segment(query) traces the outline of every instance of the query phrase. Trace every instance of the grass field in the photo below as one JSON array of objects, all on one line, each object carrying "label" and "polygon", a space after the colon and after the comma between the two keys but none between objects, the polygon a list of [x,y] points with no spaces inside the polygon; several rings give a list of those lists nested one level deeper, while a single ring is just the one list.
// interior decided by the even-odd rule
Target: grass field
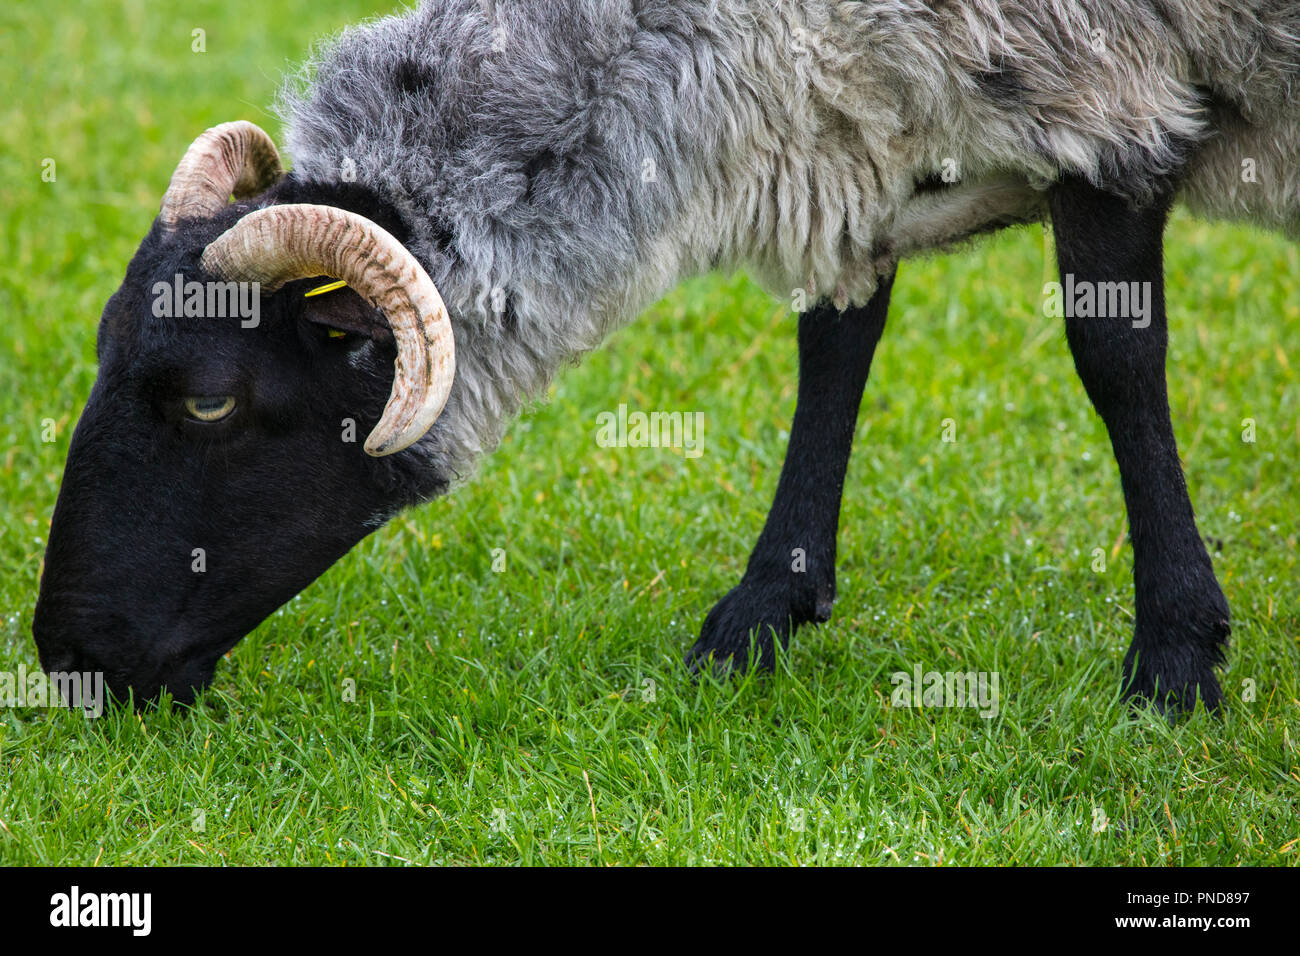
[{"label": "grass field", "polygon": [[[773,678],[693,685],[680,662],[710,606],[738,580],[776,484],[796,391],[795,316],[741,277],[706,277],[684,285],[554,386],[547,402],[523,417],[472,484],[385,527],[241,643],[195,711],[111,712],[96,722],[66,710],[0,709],[0,864],[520,863],[677,864],[1293,864],[1300,857],[1297,506],[1300,502],[1300,250],[1250,229],[1205,225],[1180,214],[1168,232],[1171,402],[1192,496],[1235,620],[1223,718],[1198,713],[1175,726],[1117,703],[1119,667],[1132,627],[1131,559],[1120,490],[1106,435],[1075,378],[1059,323],[1041,314],[1047,240],[1038,228],[1011,233],[963,254],[904,265],[861,415],[843,511],[837,612],[831,624],[802,632]],[[0,4],[0,315],[0,672],[38,667],[30,627],[44,542],[72,429],[94,378],[95,322],[150,221],[178,155],[205,126],[246,117],[280,133],[267,109],[281,76],[316,39],[391,4],[372,0],[159,3]],[[1002,703],[990,720],[969,709],[892,708],[890,674],[920,669],[998,672]],[[704,454],[596,445],[596,415],[618,407],[703,412]],[[206,53],[192,53],[193,29],[205,29]],[[941,442],[942,420],[953,419],[957,441]],[[56,422],[56,441],[42,442],[43,420]]]}]

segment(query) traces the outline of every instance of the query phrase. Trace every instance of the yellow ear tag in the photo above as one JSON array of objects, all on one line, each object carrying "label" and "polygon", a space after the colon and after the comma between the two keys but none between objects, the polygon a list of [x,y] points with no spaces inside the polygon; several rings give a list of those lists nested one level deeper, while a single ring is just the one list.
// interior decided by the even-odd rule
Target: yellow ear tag
[{"label": "yellow ear tag", "polygon": [[330,292],[344,287],[348,284],[342,280],[338,280],[315,288],[305,293],[303,297],[312,297]]},{"label": "yellow ear tag", "polygon": [[330,339],[340,339],[346,337],[347,333],[345,331],[331,328],[328,331],[328,335]]}]

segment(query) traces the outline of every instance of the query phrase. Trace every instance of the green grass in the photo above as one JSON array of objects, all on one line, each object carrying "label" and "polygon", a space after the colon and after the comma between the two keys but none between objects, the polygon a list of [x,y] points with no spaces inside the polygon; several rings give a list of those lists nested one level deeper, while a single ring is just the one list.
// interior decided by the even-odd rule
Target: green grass
[{"label": "green grass", "polygon": [[[1044,233],[1026,229],[962,254],[904,266],[864,406],[844,504],[837,613],[830,625],[801,633],[774,678],[693,685],[679,662],[711,604],[737,581],[776,484],[795,394],[794,315],[738,276],[687,283],[557,383],[547,402],[522,419],[471,485],[376,534],[237,647],[196,711],[113,712],[96,722],[62,710],[0,709],[0,864],[516,863],[1293,864],[1298,858],[1297,520],[1300,491],[1300,252],[1276,237],[1177,218],[1169,230],[1172,406],[1194,501],[1235,617],[1225,716],[1196,715],[1174,726],[1117,703],[1119,667],[1132,625],[1131,564],[1119,485],[1105,434],[1074,375],[1058,322],[1043,317]],[[0,495],[0,671],[38,665],[29,630],[45,536],[72,428],[93,381],[95,321],[153,215],[179,152],[208,124],[243,117],[279,130],[265,110],[282,74],[314,40],[388,3],[313,0],[164,4],[92,2],[0,6]],[[704,455],[596,447],[595,417],[618,406],[704,412]],[[987,721],[968,709],[891,709],[891,672],[922,669],[998,671],[1002,710]],[[193,28],[206,28],[207,53],[190,52]],[[939,441],[944,418],[955,419],[958,442]],[[43,158],[56,159],[57,182],[41,181]],[[1257,442],[1242,442],[1242,419],[1256,420]],[[57,422],[57,441],[41,442],[45,418]],[[506,571],[492,571],[493,548],[506,549]],[[1094,548],[1106,552],[1105,572],[1092,571]]]}]

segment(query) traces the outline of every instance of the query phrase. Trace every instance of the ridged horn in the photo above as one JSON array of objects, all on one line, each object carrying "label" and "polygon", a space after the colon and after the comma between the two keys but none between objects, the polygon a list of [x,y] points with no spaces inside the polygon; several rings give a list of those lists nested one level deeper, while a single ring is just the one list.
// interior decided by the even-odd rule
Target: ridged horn
[{"label": "ridged horn", "polygon": [[263,291],[273,291],[289,281],[322,275],[342,280],[384,314],[394,334],[398,350],[391,394],[380,420],[365,441],[365,451],[374,457],[392,454],[411,445],[427,432],[446,404],[455,370],[454,339],[446,307],[432,280],[415,257],[390,233],[366,218],[335,207],[310,204],[274,205],[248,214],[210,244],[200,259],[205,270],[229,280],[260,282]]},{"label": "ridged horn", "polygon": [[254,123],[236,120],[207,129],[192,143],[174,172],[161,204],[160,218],[165,228],[172,230],[182,218],[210,218],[226,206],[232,194],[238,199],[254,195],[274,183],[282,171],[280,158],[272,139]]}]

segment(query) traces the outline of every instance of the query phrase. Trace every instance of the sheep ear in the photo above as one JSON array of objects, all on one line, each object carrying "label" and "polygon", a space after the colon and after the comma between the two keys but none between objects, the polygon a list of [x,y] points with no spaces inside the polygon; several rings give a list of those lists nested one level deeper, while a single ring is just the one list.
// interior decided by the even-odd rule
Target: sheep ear
[{"label": "sheep ear", "polygon": [[[392,342],[394,337],[392,330],[380,311],[372,306],[350,288],[341,287],[325,293],[304,299],[303,318],[308,322],[344,332],[367,336],[375,341]],[[307,284],[319,286],[321,282],[315,281]]]}]

